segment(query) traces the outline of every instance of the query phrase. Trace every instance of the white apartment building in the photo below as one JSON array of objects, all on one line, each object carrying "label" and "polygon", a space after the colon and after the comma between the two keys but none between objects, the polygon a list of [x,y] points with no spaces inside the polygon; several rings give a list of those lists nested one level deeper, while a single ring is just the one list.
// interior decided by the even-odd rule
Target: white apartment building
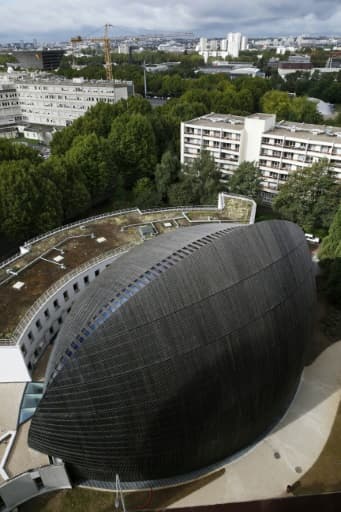
[{"label": "white apartment building", "polygon": [[83,115],[91,107],[99,102],[114,103],[122,99],[126,99],[134,94],[133,82],[109,81],[98,81],[94,80],[86,81],[80,78],[69,80],[57,77],[35,77],[31,78],[24,75],[23,77],[14,77],[8,76],[8,82],[2,84],[0,91],[0,122],[7,120],[8,125],[12,118],[22,116],[15,121],[33,124],[60,127],[69,125],[77,118]]},{"label": "white apartment building", "polygon": [[11,136],[13,129],[15,132],[15,125],[22,120],[22,116],[20,107],[19,100],[16,89],[12,84],[0,84],[0,132],[2,136],[7,136],[5,135]]},{"label": "white apartment building", "polygon": [[202,148],[209,150],[222,174],[222,180],[227,180],[242,161],[254,161],[259,167],[262,173],[262,198],[265,203],[271,203],[281,184],[287,180],[288,175],[323,159],[327,160],[336,179],[341,179],[341,128],[283,121],[276,123],[276,116],[272,114],[254,114],[246,117],[211,113],[189,121],[181,123],[181,163],[190,162],[199,155]]},{"label": "white apartment building", "polygon": [[77,118],[83,115],[91,107],[95,105],[99,102],[114,103],[122,99],[127,99],[134,91],[132,82],[110,81],[86,81],[82,79],[62,80],[47,78],[49,79],[24,79],[16,82],[15,84],[24,121],[30,123],[54,126],[66,126],[70,124]]},{"label": "white apartment building", "polygon": [[241,40],[241,44],[240,49],[242,51],[244,51],[248,49],[248,37],[246,36],[242,36]]},{"label": "white apartment building", "polygon": [[238,58],[239,57],[239,53],[241,46],[241,41],[242,37],[241,33],[237,32],[239,33],[228,33],[227,38],[228,50],[228,54],[234,58]]}]

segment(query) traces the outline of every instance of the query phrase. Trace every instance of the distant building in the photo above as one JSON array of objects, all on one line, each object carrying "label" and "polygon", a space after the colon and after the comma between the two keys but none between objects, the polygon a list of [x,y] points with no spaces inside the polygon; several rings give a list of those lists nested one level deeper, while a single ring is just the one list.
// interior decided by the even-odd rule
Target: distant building
[{"label": "distant building", "polygon": [[195,73],[214,74],[224,73],[228,75],[232,78],[236,78],[240,76],[245,76],[245,75],[254,77],[257,76],[264,77],[265,75],[259,68],[255,67],[250,63],[236,63],[230,64],[227,62],[221,62],[221,64],[209,66],[201,67]]},{"label": "distant building", "polygon": [[21,109],[19,104],[19,100],[15,86],[12,84],[0,84],[0,137],[7,137],[11,138],[16,135],[16,124],[22,120],[22,116]]},{"label": "distant building", "polygon": [[189,121],[181,123],[181,163],[187,163],[192,161],[200,155],[201,149],[206,149],[211,153],[222,174],[222,179],[227,181],[242,161],[252,161],[257,163],[262,173],[262,198],[265,203],[271,203],[278,191],[280,184],[285,182],[291,173],[309,166],[313,163],[325,159],[329,162],[330,168],[336,179],[341,180],[341,129],[336,127],[313,125],[283,121],[276,123],[276,116],[271,114],[254,114],[246,117],[211,113]]},{"label": "distant building", "polygon": [[241,51],[243,51],[247,50],[248,46],[248,38],[246,36],[242,36],[241,43],[241,48],[240,46]]},{"label": "distant building", "polygon": [[288,57],[288,61],[280,61],[278,65],[278,72],[282,77],[288,74],[293,73],[297,71],[310,71],[313,67],[309,56],[303,55],[293,55]]},{"label": "distant building", "polygon": [[131,50],[131,45],[130,45],[126,43],[121,43],[118,47],[118,53],[121,54],[129,54]]},{"label": "distant building", "polygon": [[326,68],[328,68],[336,70],[341,69],[341,51],[337,51],[332,53],[326,64]]},{"label": "distant building", "polygon": [[64,50],[59,49],[57,50],[43,50],[21,51],[17,51],[13,52],[13,55],[16,59],[18,63],[21,68],[30,69],[50,70],[57,69],[59,66],[62,58],[64,54]]},{"label": "distant building", "polygon": [[230,33],[227,35],[228,47],[228,54],[234,58],[238,58],[239,57],[239,53],[241,46],[241,33]]},{"label": "distant building", "polygon": [[[84,80],[80,78],[69,80],[55,76],[34,76],[16,74],[7,76],[7,82],[0,83],[0,132],[1,136],[13,136],[13,126],[21,125],[21,133],[25,132],[25,125],[38,125],[36,130],[35,126],[30,126],[26,134],[41,132],[44,126],[55,127],[62,127],[70,124],[98,102],[115,103],[121,99],[126,99],[134,94],[134,87],[133,82]],[[32,138],[44,140],[44,133],[41,137],[36,135]],[[9,135],[6,127],[11,127]]]},{"label": "distant building", "polygon": [[202,51],[206,51],[208,49],[207,46],[207,38],[203,37],[200,38],[199,46],[199,50]]},{"label": "distant building", "polygon": [[158,46],[158,51],[160,51],[172,53],[184,53],[186,49],[185,45],[179,44],[173,41],[171,42],[163,43]]}]

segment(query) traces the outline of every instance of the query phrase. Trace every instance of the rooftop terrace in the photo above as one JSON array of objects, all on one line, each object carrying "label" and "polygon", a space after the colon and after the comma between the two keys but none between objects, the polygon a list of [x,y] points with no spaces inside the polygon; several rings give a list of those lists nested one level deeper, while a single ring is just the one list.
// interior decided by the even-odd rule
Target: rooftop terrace
[{"label": "rooftop terrace", "polygon": [[104,259],[105,255],[123,250],[142,241],[139,227],[148,224],[152,226],[155,234],[161,233],[190,225],[194,222],[204,223],[215,221],[249,223],[254,206],[253,202],[244,198],[225,196],[224,208],[209,207],[177,208],[142,212],[138,209],[112,213],[84,220],[54,231],[25,243],[21,250],[26,253],[12,258],[0,264],[0,306],[2,313],[0,320],[0,336],[2,344],[13,344],[22,328],[21,323],[26,321],[26,313],[38,301],[63,279],[69,278],[72,272],[78,272],[82,266],[88,266],[96,259]]}]

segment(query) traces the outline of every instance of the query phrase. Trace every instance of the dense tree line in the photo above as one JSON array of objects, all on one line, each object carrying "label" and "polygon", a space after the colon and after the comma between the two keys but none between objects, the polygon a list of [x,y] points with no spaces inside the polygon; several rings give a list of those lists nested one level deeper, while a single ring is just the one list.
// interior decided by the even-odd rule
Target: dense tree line
[{"label": "dense tree line", "polygon": [[182,115],[187,116],[189,112],[170,108],[153,110],[148,101],[138,97],[133,97],[127,100],[123,100],[114,105],[99,103],[71,125],[56,133],[51,144],[51,157],[44,161],[36,151],[25,145],[0,139],[0,218],[1,232],[6,236],[21,240],[81,216],[93,208],[109,200],[111,208],[134,205],[144,208],[161,204],[197,203],[215,202],[220,185],[218,172],[210,155],[203,152],[201,158],[181,171],[178,154],[179,123]]},{"label": "dense tree line", "polygon": [[336,182],[330,171],[326,161],[321,161],[289,175],[288,180],[281,186],[278,194],[273,203],[273,209],[284,218],[292,221],[300,225],[305,231],[321,235],[326,234],[339,205],[341,201],[341,184]]},{"label": "dense tree line", "polygon": [[[198,203],[203,204],[214,201],[217,191],[222,187],[214,163],[209,155],[204,152],[192,165],[181,169],[179,161],[180,147],[180,122],[205,114],[212,111],[245,115],[262,110],[277,113],[278,117],[307,122],[315,122],[319,120],[315,105],[303,97],[291,98],[284,92],[271,90],[271,81],[260,78],[242,77],[232,81],[224,75],[199,75],[194,78],[185,78],[185,71],[174,68],[173,74],[151,75],[164,95],[174,96],[162,106],[153,109],[148,101],[138,96],[123,100],[114,105],[103,103],[98,104],[68,126],[54,135],[51,145],[52,156],[45,161],[32,148],[19,144],[0,140],[0,211],[1,231],[17,239],[27,237],[83,215],[105,201],[110,201],[112,208],[134,205],[146,207],[162,204]],[[229,191],[257,197],[259,186],[259,170],[251,163],[244,163],[228,183]],[[189,72],[193,67],[193,56],[186,56],[182,64]],[[322,226],[325,230],[330,219],[321,208],[320,216],[326,219]],[[137,64],[124,62],[125,66],[137,66]],[[303,221],[297,217],[296,221],[303,225]],[[293,217],[291,212],[283,214]]]},{"label": "dense tree line", "polygon": [[319,256],[326,273],[326,293],[329,300],[339,307],[341,307],[341,202],[340,204],[329,230],[328,236],[323,241],[322,246],[319,252]]}]

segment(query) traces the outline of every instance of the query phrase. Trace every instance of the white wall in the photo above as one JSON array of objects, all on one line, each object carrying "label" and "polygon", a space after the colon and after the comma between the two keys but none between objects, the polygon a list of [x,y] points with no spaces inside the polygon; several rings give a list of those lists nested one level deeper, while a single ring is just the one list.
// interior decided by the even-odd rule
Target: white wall
[{"label": "white wall", "polygon": [[262,135],[268,130],[275,126],[276,115],[265,118],[261,117],[246,117],[245,119],[241,160],[244,161],[251,161],[251,162],[259,160],[260,150]]},{"label": "white wall", "polygon": [[[55,338],[60,329],[74,302],[94,279],[113,261],[124,253],[120,253],[119,255],[111,256],[97,263],[92,267],[83,271],[66,283],[54,293],[49,296],[29,322],[17,340],[17,345],[11,346],[6,345],[0,346],[0,382],[20,382],[31,381],[30,374],[53,338]],[[67,291],[67,296],[63,295]]]},{"label": "white wall", "polygon": [[31,381],[31,377],[27,368],[21,351],[18,345],[13,346],[0,346],[0,382],[4,383],[9,382],[26,382]]}]

